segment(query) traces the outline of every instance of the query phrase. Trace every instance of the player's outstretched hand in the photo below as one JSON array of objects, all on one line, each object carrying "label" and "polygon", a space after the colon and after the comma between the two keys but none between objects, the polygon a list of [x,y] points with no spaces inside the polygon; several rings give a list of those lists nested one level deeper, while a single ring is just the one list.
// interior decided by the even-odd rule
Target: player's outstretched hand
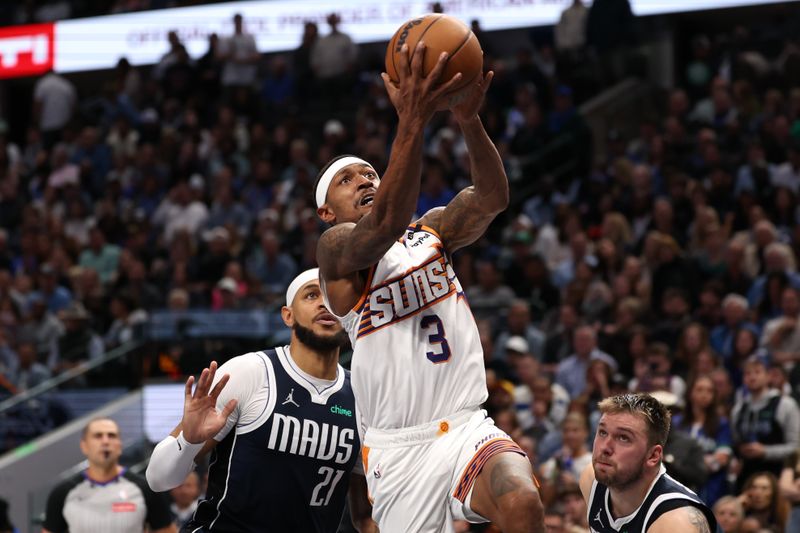
[{"label": "player's outstretched hand", "polygon": [[454,96],[450,97],[449,106],[455,118],[460,122],[465,122],[477,116],[484,102],[485,95],[491,84],[494,74],[492,70],[483,75],[478,77],[475,83],[459,92]]},{"label": "player's outstretched hand", "polygon": [[185,387],[184,413],[181,425],[184,437],[189,443],[203,443],[217,434],[223,427],[228,417],[233,411],[236,405],[236,400],[232,399],[226,404],[221,413],[216,410],[217,398],[229,379],[229,375],[225,374],[210,391],[217,368],[217,363],[213,361],[210,366],[202,371],[193,392],[192,387],[195,381],[194,376],[190,376],[187,380]]},{"label": "player's outstretched hand", "polygon": [[442,82],[441,77],[448,59],[448,55],[445,51],[440,55],[435,66],[426,76],[424,72],[423,65],[426,48],[424,42],[419,41],[412,56],[408,58],[408,44],[403,45],[401,56],[408,59],[400,61],[397,70],[399,80],[394,83],[386,73],[381,74],[389,96],[398,113],[399,118],[410,120],[418,119],[426,123],[447,98],[449,93],[462,77],[461,73],[457,73],[449,80]]}]

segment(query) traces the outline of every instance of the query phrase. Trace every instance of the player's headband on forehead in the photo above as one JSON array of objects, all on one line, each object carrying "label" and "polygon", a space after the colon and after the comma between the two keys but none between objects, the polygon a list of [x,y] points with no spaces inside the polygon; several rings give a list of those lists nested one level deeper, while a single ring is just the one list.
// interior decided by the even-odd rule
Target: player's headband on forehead
[{"label": "player's headband on forehead", "polygon": [[319,281],[319,268],[314,268],[305,271],[296,277],[290,284],[286,293],[286,306],[291,307],[293,301],[298,291],[306,284],[312,281]]},{"label": "player's headband on forehead", "polygon": [[316,204],[318,208],[322,206],[326,200],[328,190],[335,175],[344,168],[353,164],[370,165],[368,162],[360,158],[352,156],[345,156],[333,162],[324,172],[318,183],[315,195]]}]

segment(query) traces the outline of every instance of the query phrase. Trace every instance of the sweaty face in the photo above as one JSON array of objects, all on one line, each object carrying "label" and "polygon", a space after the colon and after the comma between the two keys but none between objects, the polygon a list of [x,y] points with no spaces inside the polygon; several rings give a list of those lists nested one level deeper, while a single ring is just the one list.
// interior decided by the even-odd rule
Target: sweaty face
[{"label": "sweaty face", "polygon": [[380,180],[375,170],[370,165],[358,164],[352,164],[339,171],[330,183],[327,193],[326,202],[318,211],[322,219],[327,223],[357,222],[372,210],[373,202]]},{"label": "sweaty face", "polygon": [[332,349],[340,346],[347,340],[347,335],[338,319],[325,307],[318,281],[310,281],[301,287],[295,296],[291,308],[289,318],[284,315],[284,319],[295,332],[303,343],[317,349]]},{"label": "sweaty face", "polygon": [[98,420],[91,423],[85,435],[82,439],[80,445],[82,451],[87,458],[90,465],[97,466],[103,468],[108,468],[117,463],[120,456],[122,448],[119,429],[116,423],[111,420]]},{"label": "sweaty face", "polygon": [[625,413],[603,415],[599,423],[594,443],[592,461],[595,474],[597,481],[609,487],[622,490],[640,479],[643,475],[645,464],[653,454],[653,447],[649,446],[645,421],[634,415]]}]

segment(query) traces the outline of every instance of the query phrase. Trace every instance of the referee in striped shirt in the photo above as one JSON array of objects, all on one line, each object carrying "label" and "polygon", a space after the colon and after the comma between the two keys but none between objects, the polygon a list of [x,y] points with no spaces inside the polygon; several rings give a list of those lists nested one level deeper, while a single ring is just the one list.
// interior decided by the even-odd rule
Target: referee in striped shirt
[{"label": "referee in striped shirt", "polygon": [[111,419],[101,418],[90,421],[84,429],[80,444],[81,450],[88,459],[88,468],[56,486],[50,494],[48,499],[42,533],[142,533],[147,525],[151,533],[176,533],[176,527],[172,521],[168,503],[163,496],[153,492],[143,478],[129,472],[118,463],[122,448],[118,425]]}]

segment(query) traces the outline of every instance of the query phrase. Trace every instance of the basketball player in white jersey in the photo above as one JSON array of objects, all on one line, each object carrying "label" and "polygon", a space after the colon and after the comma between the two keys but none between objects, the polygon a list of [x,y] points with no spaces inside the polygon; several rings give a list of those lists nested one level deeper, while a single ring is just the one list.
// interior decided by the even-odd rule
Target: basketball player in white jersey
[{"label": "basketball player in white jersey", "polygon": [[[477,116],[493,75],[479,76],[458,104],[448,99],[447,91],[460,77],[438,84],[447,57],[444,53],[427,77],[422,72],[423,44],[399,70],[399,81],[394,83],[383,73],[384,84],[400,118],[388,166],[382,180],[368,162],[352,156],[337,157],[320,172],[314,192],[320,218],[333,226],[324,233],[317,248],[322,288],[332,312],[339,316],[353,343],[352,383],[365,428],[363,461],[375,519],[382,533],[451,532],[453,519],[495,523],[505,532],[544,531],[543,512],[530,463],[520,448],[479,409],[487,397],[483,359],[477,327],[450,262],[450,253],[479,239],[496,215],[506,208],[509,196],[507,180],[500,157]],[[432,210],[410,225],[420,190],[424,128],[435,111],[449,106],[460,126],[469,150],[473,185],[460,192],[448,206]]]}]

